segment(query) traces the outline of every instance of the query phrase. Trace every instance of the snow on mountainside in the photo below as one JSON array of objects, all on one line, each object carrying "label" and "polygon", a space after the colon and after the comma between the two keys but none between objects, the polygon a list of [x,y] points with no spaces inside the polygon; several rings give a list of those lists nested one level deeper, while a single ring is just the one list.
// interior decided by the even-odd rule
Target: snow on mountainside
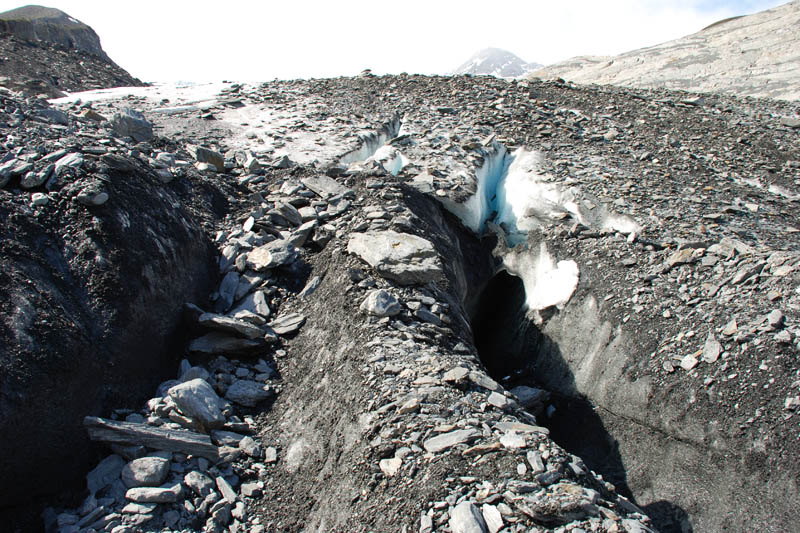
[{"label": "snow on mountainside", "polygon": [[495,48],[487,48],[476,53],[466,62],[453,72],[456,74],[467,74],[490,75],[507,78],[514,77],[520,77],[531,71],[543,66],[537,63],[527,63],[511,52]]},{"label": "snow on mountainside", "polygon": [[743,96],[766,97],[788,100],[800,100],[800,1],[794,1],[778,7],[747,16],[731,18],[715,23],[692,35],[657,45],[632,51],[616,56],[579,56],[531,73],[533,77],[547,79],[559,77],[577,83],[592,83],[647,88],[663,88],[705,92],[724,92]]}]

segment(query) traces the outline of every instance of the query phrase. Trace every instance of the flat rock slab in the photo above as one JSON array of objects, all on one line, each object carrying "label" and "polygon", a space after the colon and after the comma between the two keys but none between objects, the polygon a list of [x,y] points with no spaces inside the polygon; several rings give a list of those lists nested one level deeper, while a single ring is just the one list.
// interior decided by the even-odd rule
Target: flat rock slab
[{"label": "flat rock slab", "polygon": [[425,441],[423,446],[427,452],[434,453],[438,453],[460,444],[466,443],[476,438],[480,435],[480,431],[473,429],[467,429],[463,430],[456,430],[433,437]]},{"label": "flat rock slab", "polygon": [[205,313],[198,318],[198,323],[202,326],[224,332],[236,334],[251,339],[262,337],[264,333],[260,328],[246,321],[226,316],[210,313]]},{"label": "flat rock slab", "polygon": [[383,277],[394,280],[403,285],[421,284],[442,279],[443,275],[442,267],[435,249],[430,241],[414,235],[389,231],[376,232],[356,233],[351,235],[348,245],[347,251],[358,256],[370,265]]},{"label": "flat rock slab", "polygon": [[225,417],[221,410],[221,401],[214,390],[205,380],[197,378],[175,386],[169,389],[168,394],[182,412],[198,422],[208,430],[220,428],[225,424]]},{"label": "flat rock slab", "polygon": [[296,332],[305,323],[306,317],[298,313],[290,313],[292,314],[280,315],[268,325],[274,330],[274,332],[280,335],[287,335]]},{"label": "flat rock slab", "polygon": [[180,491],[180,484],[173,487],[141,487],[129,489],[126,493],[127,499],[137,503],[173,503],[177,501],[177,497]]},{"label": "flat rock slab", "polygon": [[234,337],[220,332],[213,332],[191,341],[188,348],[190,352],[202,354],[240,354],[249,352],[264,346],[263,342],[257,340]]},{"label": "flat rock slab", "polygon": [[186,430],[165,429],[144,424],[109,420],[96,417],[85,417],[84,424],[91,440],[128,446],[145,446],[150,448],[198,456],[217,461],[219,457],[219,451],[208,436]]},{"label": "flat rock slab", "polygon": [[345,196],[354,194],[352,190],[339,183],[330,177],[321,175],[302,179],[301,181],[307,188],[326,200],[327,199],[336,196]]}]

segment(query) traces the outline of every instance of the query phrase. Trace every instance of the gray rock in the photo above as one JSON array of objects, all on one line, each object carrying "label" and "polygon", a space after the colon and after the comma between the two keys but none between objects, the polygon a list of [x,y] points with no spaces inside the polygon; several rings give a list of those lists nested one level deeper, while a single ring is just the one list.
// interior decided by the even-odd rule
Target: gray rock
[{"label": "gray rock", "polygon": [[335,180],[326,176],[321,175],[302,179],[301,181],[306,187],[324,199],[327,199],[336,196],[345,196],[354,194],[352,190],[342,185]]},{"label": "gray rock", "polygon": [[478,508],[472,502],[464,501],[456,506],[451,513],[449,525],[453,533],[487,533],[487,527],[482,514]]},{"label": "gray rock", "polygon": [[168,394],[182,412],[195,420],[208,430],[220,428],[225,424],[225,418],[221,410],[221,401],[211,386],[202,379],[196,379],[177,385],[169,389]]},{"label": "gray rock", "polygon": [[224,156],[219,152],[200,146],[192,145],[188,145],[187,149],[197,162],[202,163],[206,163],[215,167],[219,172],[223,172],[225,169],[225,165]]},{"label": "gray rock", "polygon": [[226,399],[238,404],[250,407],[254,407],[259,402],[274,396],[274,391],[271,386],[256,382],[247,380],[238,380],[229,386],[225,394]]},{"label": "gray rock", "polygon": [[137,142],[149,141],[153,136],[153,125],[145,119],[144,115],[140,112],[129,108],[125,108],[114,114],[110,122],[115,132],[122,137],[131,137]]},{"label": "gray rock", "polygon": [[544,390],[526,386],[519,386],[514,388],[510,391],[518,400],[520,404],[527,409],[531,409],[539,406],[546,400],[547,394]]},{"label": "gray rock", "polygon": [[432,244],[423,238],[408,234],[399,233],[392,231],[357,233],[351,235],[348,245],[347,251],[358,256],[369,264],[382,276],[405,285],[417,283],[425,283],[442,279],[443,271],[437,254]]},{"label": "gray rock", "polygon": [[241,450],[247,455],[256,459],[261,458],[263,454],[263,450],[260,444],[256,440],[249,436],[246,436],[240,441],[238,445]]},{"label": "gray rock", "polygon": [[779,329],[783,327],[785,319],[784,313],[777,309],[769,313],[767,317],[767,321],[770,327],[774,329]]},{"label": "gray rock", "polygon": [[217,476],[215,480],[217,487],[219,491],[227,502],[232,504],[236,502],[237,497],[236,493],[228,482],[221,476]]},{"label": "gray rock", "polygon": [[202,498],[204,498],[214,491],[214,484],[213,480],[201,472],[199,471],[192,471],[184,476],[184,484]]},{"label": "gray rock", "polygon": [[387,291],[382,289],[371,291],[360,306],[360,310],[372,315],[382,317],[388,317],[397,315],[401,310],[401,306],[396,297]]},{"label": "gray rock", "polygon": [[269,318],[271,311],[267,302],[266,295],[263,291],[255,291],[255,292],[244,297],[235,308],[230,311],[231,316],[243,311],[247,311],[259,315],[264,318]]},{"label": "gray rock", "polygon": [[706,341],[704,345],[702,356],[702,360],[707,363],[713,363],[717,361],[719,357],[722,350],[722,347],[713,334],[709,334]]},{"label": "gray rock", "polygon": [[486,524],[489,533],[497,533],[503,528],[504,522],[501,513],[495,505],[484,504],[481,508],[481,512]]},{"label": "gray rock", "polygon": [[314,231],[318,224],[316,220],[312,220],[301,224],[291,235],[287,240],[290,243],[296,247],[302,247],[306,242],[313,231]]},{"label": "gray rock", "polygon": [[217,312],[223,313],[229,310],[233,303],[236,292],[239,285],[240,277],[238,273],[232,271],[227,273],[220,284],[219,293],[219,297],[215,305]]},{"label": "gray rock", "polygon": [[127,499],[137,503],[173,503],[177,501],[177,498],[180,493],[180,484],[170,487],[138,487],[129,489],[125,495]]},{"label": "gray rock", "polygon": [[54,171],[55,167],[55,164],[49,164],[42,170],[38,172],[29,172],[22,178],[20,184],[23,189],[28,189],[38,187],[44,184],[49,178]]},{"label": "gray rock", "polygon": [[59,110],[50,108],[39,110],[37,114],[41,117],[45,119],[54,124],[65,125],[69,125],[69,119],[67,114]]},{"label": "gray rock", "polygon": [[298,295],[298,298],[302,299],[306,299],[310,297],[317,289],[321,283],[322,279],[320,276],[314,276],[306,285],[303,289]]},{"label": "gray rock", "polygon": [[302,216],[299,212],[293,205],[283,202],[278,202],[275,208],[281,216],[289,222],[293,226],[298,226],[303,223]]},{"label": "gray rock", "polygon": [[297,250],[289,241],[281,239],[266,244],[255,249],[247,254],[247,267],[257,271],[261,271],[285,265],[294,261],[297,256]]},{"label": "gray rock", "polygon": [[424,308],[418,308],[414,313],[415,317],[425,322],[438,326],[442,323],[441,319],[436,315],[428,310]]},{"label": "gray rock", "polygon": [[456,430],[433,437],[425,441],[423,445],[426,451],[430,453],[438,453],[454,446],[468,442],[478,437],[481,433],[474,429],[466,429],[464,430]]},{"label": "gray rock", "polygon": [[121,472],[121,477],[127,488],[148,486],[153,487],[161,485],[166,479],[170,469],[170,461],[161,457],[145,457],[136,459],[125,465]]},{"label": "gray rock", "polygon": [[104,204],[109,200],[109,195],[105,191],[97,190],[93,185],[84,189],[76,196],[76,200],[81,204],[88,207],[96,207]]},{"label": "gray rock", "polygon": [[109,456],[104,459],[92,470],[87,475],[87,487],[92,495],[115,481],[120,478],[122,469],[125,465],[125,460],[120,456],[115,454]]},{"label": "gray rock", "polygon": [[83,165],[84,161],[82,154],[76,152],[66,154],[55,162],[54,170],[55,176],[60,176],[68,168],[77,169]]},{"label": "gray rock", "polygon": [[183,483],[192,490],[203,499],[214,491],[214,481],[208,476],[197,470],[194,470],[183,476]]},{"label": "gray rock", "polygon": [[298,313],[289,313],[291,314],[280,315],[269,324],[276,334],[281,335],[287,335],[295,332],[299,330],[301,326],[305,323],[306,317]]},{"label": "gray rock", "polygon": [[198,323],[202,326],[220,331],[237,334],[245,337],[251,339],[262,337],[264,333],[260,328],[248,322],[231,317],[209,313],[205,313],[198,318]]},{"label": "gray rock", "polygon": [[263,342],[259,340],[245,339],[230,336],[220,332],[213,332],[192,340],[189,345],[189,351],[194,353],[205,354],[236,354],[247,353],[263,346]]}]

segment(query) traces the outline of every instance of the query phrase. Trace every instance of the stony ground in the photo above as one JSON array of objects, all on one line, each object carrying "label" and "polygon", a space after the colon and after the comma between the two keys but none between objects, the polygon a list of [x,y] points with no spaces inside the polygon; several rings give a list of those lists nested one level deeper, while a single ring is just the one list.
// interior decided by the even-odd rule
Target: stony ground
[{"label": "stony ground", "polygon": [[[123,139],[140,131],[98,122],[111,141],[100,156],[136,156],[169,189],[184,183],[216,183],[229,204],[205,220],[206,237],[218,250],[215,291],[184,306],[186,340],[169,351],[179,370],[149,394],[153,399],[91,414],[85,425],[94,440],[114,443],[87,477],[90,494],[79,507],[49,509],[45,522],[61,530],[522,531],[787,530],[797,525],[791,508],[797,501],[798,406],[798,221],[800,141],[796,105],[771,101],[466,77],[367,77],[230,86],[202,103],[88,95],[64,109],[74,130],[78,114],[112,117],[125,105],[140,109],[155,126],[153,139]],[[490,211],[498,210],[485,168],[517,168],[525,161],[526,191],[541,191],[548,203],[526,203],[515,225]],[[7,156],[9,199],[43,213],[53,208],[50,185],[22,186],[21,179],[45,169],[44,151],[27,157],[24,148]],[[100,221],[114,202],[114,188],[106,185],[107,199],[74,197]],[[465,207],[476,193],[487,200],[482,213]],[[78,141],[61,156],[90,151]],[[510,155],[522,145],[536,156]],[[499,267],[515,275],[492,278]]]},{"label": "stony ground", "polygon": [[62,48],[55,44],[42,41],[32,43],[4,32],[0,37],[0,86],[31,95],[44,95],[51,98],[61,96],[66,92],[71,92],[112,87],[142,85],[141,81],[132,76],[109,59],[78,50]]}]

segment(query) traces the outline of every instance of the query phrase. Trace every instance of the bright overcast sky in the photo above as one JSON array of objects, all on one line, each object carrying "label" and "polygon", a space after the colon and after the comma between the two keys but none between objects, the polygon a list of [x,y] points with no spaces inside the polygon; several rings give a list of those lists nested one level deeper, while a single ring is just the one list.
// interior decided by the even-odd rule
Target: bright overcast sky
[{"label": "bright overcast sky", "polygon": [[[578,55],[603,55],[619,53],[684,36],[726,17],[753,13],[783,4],[786,0],[559,0],[545,2],[533,0],[370,0],[313,1],[309,0],[214,0],[138,0],[127,2],[116,0],[52,0],[44,5],[57,8],[95,28],[109,57],[142,81],[209,81],[225,79],[241,81],[264,81],[276,78],[321,77],[353,75],[368,67],[376,73],[447,73],[466,61],[474,52],[487,47],[505,48],[529,62],[550,63]],[[0,12],[25,4],[0,0]]]}]

